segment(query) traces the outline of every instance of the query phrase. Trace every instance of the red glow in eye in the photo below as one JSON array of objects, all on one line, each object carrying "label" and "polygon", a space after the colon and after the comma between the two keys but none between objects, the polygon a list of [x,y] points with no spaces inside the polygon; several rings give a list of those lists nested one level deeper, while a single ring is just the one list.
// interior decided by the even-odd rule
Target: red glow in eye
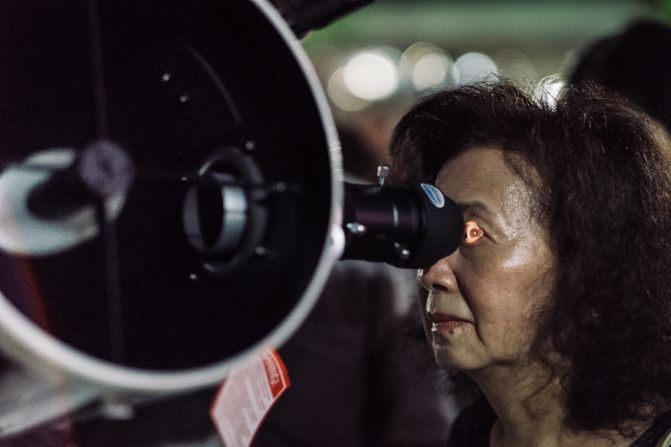
[{"label": "red glow in eye", "polygon": [[484,232],[480,226],[476,222],[472,221],[469,221],[465,223],[464,243],[469,244],[474,244],[480,240],[484,236]]}]

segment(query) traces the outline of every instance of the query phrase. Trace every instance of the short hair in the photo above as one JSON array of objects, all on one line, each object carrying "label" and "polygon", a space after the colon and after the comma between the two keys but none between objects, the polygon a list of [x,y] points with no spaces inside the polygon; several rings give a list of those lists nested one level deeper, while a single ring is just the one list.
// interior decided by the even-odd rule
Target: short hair
[{"label": "short hair", "polygon": [[587,81],[592,81],[627,98],[666,127],[671,129],[671,27],[661,22],[647,19],[634,22],[621,32],[597,40],[580,52],[575,66],[567,81],[572,84]]},{"label": "short hair", "polygon": [[612,429],[631,434],[632,423],[648,420],[671,407],[671,177],[671,155],[666,137],[649,118],[622,99],[610,96],[593,85],[566,89],[553,104],[533,99],[507,81],[442,90],[420,100],[401,120],[393,133],[390,150],[394,180],[433,182],[444,163],[473,145],[496,145],[504,150],[506,163],[529,184],[538,212],[536,218],[548,231],[551,250],[556,261],[553,273],[552,299],[547,309],[539,315],[539,330],[531,352],[546,361],[548,342],[569,361],[569,368],[559,373],[566,397],[568,421],[575,428],[585,430]]}]

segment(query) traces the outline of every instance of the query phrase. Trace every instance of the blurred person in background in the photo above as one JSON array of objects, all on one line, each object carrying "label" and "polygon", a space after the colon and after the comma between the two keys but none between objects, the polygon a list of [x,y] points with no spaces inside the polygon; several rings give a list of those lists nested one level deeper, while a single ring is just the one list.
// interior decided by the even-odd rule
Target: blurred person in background
[{"label": "blurred person in background", "polygon": [[420,303],[426,332],[438,364],[456,375],[472,379],[481,394],[456,419],[447,444],[451,447],[591,446],[654,447],[671,442],[671,168],[671,149],[668,139],[653,121],[623,100],[594,87],[566,90],[552,105],[530,97],[511,84],[503,82],[476,84],[435,93],[419,101],[398,124],[391,143],[395,180],[433,182],[464,208],[465,228],[463,243],[454,253],[419,273]]},{"label": "blurred person in background", "polygon": [[671,27],[664,23],[650,20],[644,20],[632,24],[619,33],[605,37],[591,44],[579,54],[578,60],[573,71],[568,77],[568,81],[571,85],[586,81],[595,82],[612,91],[625,97],[668,129],[671,129]]}]

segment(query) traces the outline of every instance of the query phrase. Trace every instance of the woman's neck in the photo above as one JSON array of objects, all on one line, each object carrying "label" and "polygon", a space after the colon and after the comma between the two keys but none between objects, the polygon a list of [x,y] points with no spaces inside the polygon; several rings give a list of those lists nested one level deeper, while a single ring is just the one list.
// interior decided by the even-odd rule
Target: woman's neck
[{"label": "woman's neck", "polygon": [[541,365],[527,365],[523,368],[504,366],[491,367],[486,371],[479,371],[469,374],[478,384],[497,415],[498,419],[493,428],[490,440],[490,447],[568,447],[589,445],[591,447],[612,447],[629,446],[634,439],[624,437],[616,431],[589,432],[572,430],[566,423],[566,408],[559,380],[555,377],[551,377],[547,368]]}]

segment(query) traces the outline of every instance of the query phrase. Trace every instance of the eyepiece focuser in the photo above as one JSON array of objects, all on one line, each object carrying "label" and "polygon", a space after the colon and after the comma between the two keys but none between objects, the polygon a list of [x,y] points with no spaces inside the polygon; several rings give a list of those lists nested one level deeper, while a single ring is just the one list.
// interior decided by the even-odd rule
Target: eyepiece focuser
[{"label": "eyepiece focuser", "polygon": [[358,259],[377,262],[385,262],[402,268],[423,268],[452,253],[460,244],[463,237],[464,225],[461,208],[434,186],[426,183],[397,186],[385,186],[385,180],[389,173],[388,167],[379,167],[378,172],[378,184],[368,185],[345,183],[345,197],[343,227],[345,234],[345,248],[342,259]]}]

